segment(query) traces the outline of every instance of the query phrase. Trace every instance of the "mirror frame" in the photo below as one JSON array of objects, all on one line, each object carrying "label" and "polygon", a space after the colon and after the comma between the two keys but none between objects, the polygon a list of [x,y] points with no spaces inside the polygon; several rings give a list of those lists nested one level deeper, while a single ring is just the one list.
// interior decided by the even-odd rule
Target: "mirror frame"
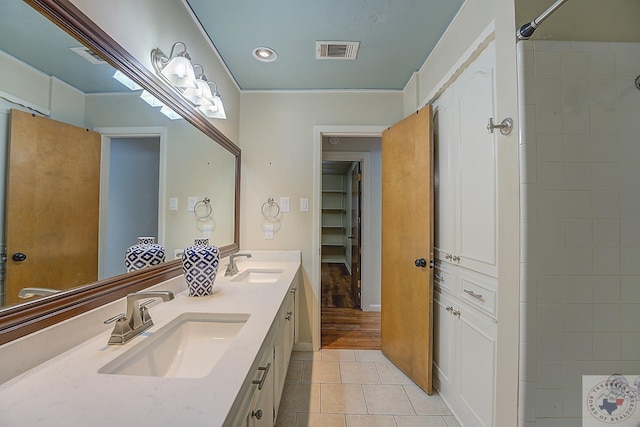
[{"label": "mirror frame", "polygon": [[[239,250],[240,197],[240,175],[241,149],[215,127],[209,120],[195,110],[184,98],[176,96],[175,92],[152,73],[68,0],[23,0],[69,34],[101,56],[115,68],[123,72],[157,98],[171,108],[198,129],[236,157],[234,232],[234,243],[220,248],[221,258]],[[144,289],[182,274],[181,260],[173,260],[159,265],[135,272],[124,274],[6,308],[0,309],[0,345],[11,341],[113,301],[124,297],[129,293]]]}]

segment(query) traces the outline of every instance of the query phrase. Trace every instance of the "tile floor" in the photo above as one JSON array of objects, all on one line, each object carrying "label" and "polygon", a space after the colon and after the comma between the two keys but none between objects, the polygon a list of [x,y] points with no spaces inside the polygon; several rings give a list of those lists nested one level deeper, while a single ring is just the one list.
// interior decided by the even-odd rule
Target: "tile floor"
[{"label": "tile floor", "polygon": [[292,354],[278,416],[276,427],[461,427],[439,395],[428,396],[377,350],[346,350],[324,349],[319,352],[296,352]]}]

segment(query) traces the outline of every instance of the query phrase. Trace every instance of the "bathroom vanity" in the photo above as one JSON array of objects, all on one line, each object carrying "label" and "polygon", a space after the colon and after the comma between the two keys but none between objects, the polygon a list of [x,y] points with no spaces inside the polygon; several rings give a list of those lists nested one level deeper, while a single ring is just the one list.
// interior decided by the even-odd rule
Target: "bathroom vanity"
[{"label": "bathroom vanity", "polygon": [[[212,296],[189,298],[184,277],[180,276],[155,286],[151,290],[171,290],[176,299],[165,302],[156,301],[145,306],[155,324],[125,345],[107,345],[113,325],[103,327],[103,332],[0,385],[0,424],[4,426],[53,426],[72,425],[111,426],[118,424],[168,426],[274,426],[290,356],[296,337],[296,293],[300,279],[300,253],[296,251],[278,252],[251,251],[252,259],[237,261],[239,272],[231,277],[223,276],[226,260],[222,260]],[[63,334],[96,319],[96,313],[87,313],[40,332],[39,343],[65,341]],[[106,318],[123,311],[124,302],[120,300],[97,310]],[[21,343],[10,343],[0,348],[0,353],[10,346]],[[30,352],[39,352],[38,346],[31,346]]]}]

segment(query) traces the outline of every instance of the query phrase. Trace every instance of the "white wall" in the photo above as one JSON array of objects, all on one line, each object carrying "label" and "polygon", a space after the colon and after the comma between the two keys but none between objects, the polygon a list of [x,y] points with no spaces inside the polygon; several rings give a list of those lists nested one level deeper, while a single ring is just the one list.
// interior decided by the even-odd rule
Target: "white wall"
[{"label": "white wall", "polygon": [[637,166],[640,153],[638,138],[640,131],[640,92],[633,83],[640,70],[640,43],[572,42],[535,41],[519,44],[522,97],[523,132],[521,137],[522,241],[523,264],[522,301],[523,318],[521,391],[521,426],[547,425],[562,426],[580,425],[582,410],[581,375],[637,374],[640,370],[640,291],[640,171]]},{"label": "white wall", "polygon": [[[314,126],[324,125],[347,126],[389,126],[402,118],[402,94],[398,92],[243,92],[241,102],[241,129],[240,136],[242,152],[241,248],[264,250],[301,250],[304,284],[301,296],[300,340],[304,343],[312,344],[312,332],[313,316],[317,314],[319,285],[312,273],[314,257],[319,257],[319,248],[313,248],[314,217],[319,206],[317,200],[313,200],[314,192],[314,167],[320,164],[321,158],[316,158],[314,143]],[[290,196],[292,212],[282,214],[273,240],[265,240],[262,226],[265,221],[260,210],[263,203],[271,196],[278,202],[280,196]],[[310,198],[309,212],[299,212],[299,198]]]}]

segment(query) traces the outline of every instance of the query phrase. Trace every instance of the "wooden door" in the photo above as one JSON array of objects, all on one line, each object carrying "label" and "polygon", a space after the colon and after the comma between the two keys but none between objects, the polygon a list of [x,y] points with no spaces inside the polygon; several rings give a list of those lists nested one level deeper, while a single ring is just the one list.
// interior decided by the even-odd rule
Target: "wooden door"
[{"label": "wooden door", "polygon": [[[9,145],[9,167],[7,195],[7,228],[6,303],[11,304],[25,301],[18,297],[19,290],[25,287],[39,287],[57,289],[67,289],[92,282],[97,280],[98,262],[98,236],[100,169],[100,137],[99,133],[16,110],[12,110]],[[18,254],[23,254],[27,257],[21,262]]]},{"label": "wooden door", "polygon": [[427,106],[384,131],[382,137],[382,295],[381,336],[382,352],[420,387],[428,393],[432,392],[432,371],[433,289],[430,262],[433,258],[433,196],[431,106]]},{"label": "wooden door", "polygon": [[361,275],[360,262],[361,258],[360,235],[361,212],[360,210],[361,192],[360,185],[361,179],[360,166],[360,162],[355,162],[351,172],[351,214],[351,228],[349,238],[351,242],[351,289],[352,299],[356,307],[361,307]]}]

